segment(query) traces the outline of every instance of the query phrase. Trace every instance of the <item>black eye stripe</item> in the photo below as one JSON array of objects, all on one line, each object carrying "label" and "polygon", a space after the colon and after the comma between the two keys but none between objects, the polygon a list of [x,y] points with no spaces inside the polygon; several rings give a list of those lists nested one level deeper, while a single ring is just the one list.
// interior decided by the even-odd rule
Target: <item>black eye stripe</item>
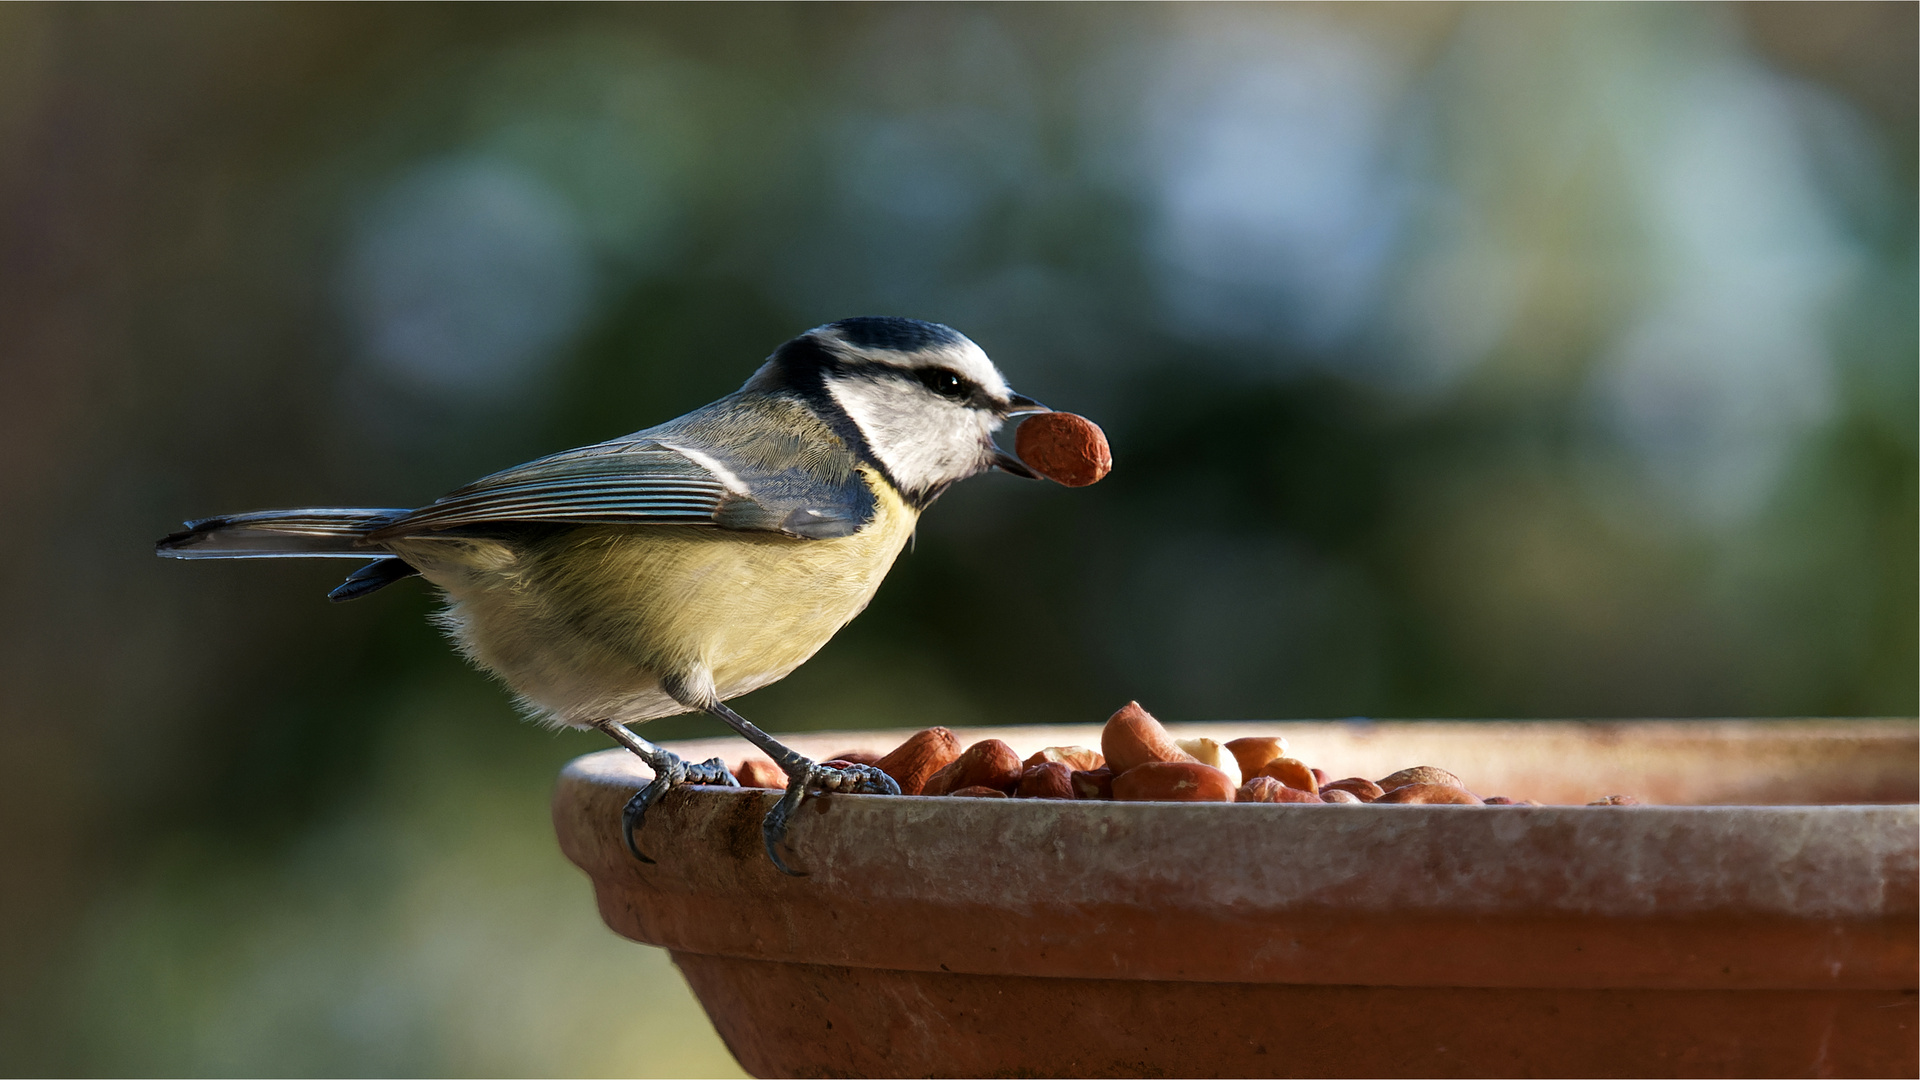
[{"label": "black eye stripe", "polygon": [[821,369],[842,377],[869,378],[896,378],[916,382],[937,395],[973,408],[991,410],[998,407],[994,398],[978,383],[949,368],[934,366],[910,366],[873,359],[850,362],[847,358],[834,356],[822,350]]},{"label": "black eye stripe", "polygon": [[932,391],[950,399],[958,401],[969,401],[979,393],[979,387],[970,380],[949,369],[939,368],[921,368],[916,371],[919,380]]}]

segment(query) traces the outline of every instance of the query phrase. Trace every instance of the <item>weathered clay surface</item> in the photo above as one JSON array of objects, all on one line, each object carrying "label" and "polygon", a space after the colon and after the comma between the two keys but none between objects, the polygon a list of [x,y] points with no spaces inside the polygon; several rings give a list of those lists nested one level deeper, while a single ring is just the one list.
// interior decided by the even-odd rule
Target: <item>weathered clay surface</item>
[{"label": "weathered clay surface", "polygon": [[1156,1076],[1333,1077],[1420,1076],[1912,1076],[1916,1054],[1913,996],[1899,991],[1551,990],[1200,983],[1170,984],[1129,980],[1028,979],[787,964],[676,953],[676,960],[742,1066],[757,1076],[1151,1077]]},{"label": "weathered clay surface", "polygon": [[[1912,805],[1532,807],[1111,803],[834,796],[809,802],[792,826],[792,861],[811,877],[782,877],[760,851],[759,822],[775,793],[716,789],[676,791],[651,814],[640,842],[659,864],[635,863],[617,838],[619,809],[646,772],[628,753],[615,751],[579,758],[564,772],[554,811],[564,850],[593,877],[603,916],[621,934],[672,949],[741,1061],[758,1074],[1203,1075],[1540,1073],[1886,1073],[1875,1061],[1913,1061],[1920,889],[1920,809]],[[1561,772],[1583,770],[1579,792],[1660,789],[1620,764],[1637,760],[1670,777],[1676,757],[1711,773],[1710,795],[1731,790],[1729,771],[1769,772],[1787,757],[1736,725],[1721,755],[1672,726],[1472,725],[1501,748],[1464,764],[1419,724],[1400,728],[1420,746],[1396,759],[1444,763],[1471,784],[1506,753],[1535,779],[1483,785],[1516,796],[1539,796],[1551,777],[1535,732]],[[1821,769],[1864,784],[1867,798],[1914,798],[1913,724],[1772,728],[1797,751],[1800,776],[1848,797]],[[884,1068],[870,1055],[899,1041],[885,1025],[902,1024],[933,1044],[1002,1007],[1013,1029],[1056,1035],[1054,1056],[900,1057]],[[1176,1060],[1118,1047],[1185,1045],[1140,1025],[1218,993],[1252,1011],[1192,1014],[1211,1056]],[[1075,1016],[1105,1017],[1136,1036],[1101,1057],[1060,1033],[1069,988]],[[1450,1019],[1386,1041],[1367,1026],[1428,998]],[[958,733],[968,743],[991,734],[1021,747],[1086,741],[1093,728]],[[798,1044],[753,1033],[811,1026],[840,1008],[859,1029]],[[1619,1053],[1564,1070],[1525,1055],[1566,1055],[1603,1037],[1621,1040]],[[1301,1042],[1350,1047],[1360,1065],[1297,1057]],[[1333,764],[1334,775],[1390,773],[1356,752]],[[797,740],[803,750],[839,751],[858,742],[844,733]],[[1741,1003],[1802,1019],[1732,1023]],[[1259,1030],[1299,1032],[1305,1015],[1315,1036],[1258,1042]],[[1247,729],[1199,724],[1175,733],[1231,737]],[[1295,752],[1314,760],[1313,739],[1287,724]],[[711,742],[674,748],[690,758],[730,752]],[[1582,1035],[1553,1017],[1581,1017],[1606,1029]],[[1808,728],[1837,735],[1850,753],[1802,736]],[[1624,1039],[1626,1016],[1642,1017],[1646,1039]],[[1428,1035],[1454,1053],[1479,1057],[1433,1058]],[[1904,774],[1867,763],[1896,755]]]}]

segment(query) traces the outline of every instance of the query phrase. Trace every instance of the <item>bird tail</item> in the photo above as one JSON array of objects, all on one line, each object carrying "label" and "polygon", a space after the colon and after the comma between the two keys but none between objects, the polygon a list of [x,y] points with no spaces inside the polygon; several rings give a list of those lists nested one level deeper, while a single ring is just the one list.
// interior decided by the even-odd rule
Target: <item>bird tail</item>
[{"label": "bird tail", "polygon": [[185,522],[186,529],[163,538],[155,544],[157,555],[181,559],[308,557],[378,558],[386,553],[364,543],[366,534],[406,514],[407,510],[381,509],[312,508],[250,512]]},{"label": "bird tail", "polygon": [[163,538],[156,545],[157,555],[181,559],[321,557],[371,559],[328,595],[336,603],[356,599],[419,572],[400,558],[364,542],[367,534],[409,513],[403,509],[312,508],[252,512],[185,522],[187,528]]}]

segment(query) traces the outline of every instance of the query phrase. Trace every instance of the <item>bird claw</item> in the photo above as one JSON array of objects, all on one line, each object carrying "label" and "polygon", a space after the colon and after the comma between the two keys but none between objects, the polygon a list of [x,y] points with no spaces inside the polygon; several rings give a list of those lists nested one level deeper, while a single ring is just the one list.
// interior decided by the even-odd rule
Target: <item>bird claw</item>
[{"label": "bird claw", "polygon": [[628,801],[622,814],[622,834],[630,853],[642,863],[652,864],[656,861],[639,851],[634,834],[643,824],[648,810],[672,788],[684,784],[702,784],[738,787],[738,782],[719,756],[697,764],[688,764],[669,751],[660,750],[661,758],[647,760],[655,773],[654,778]]},{"label": "bird claw", "polygon": [[816,764],[808,771],[808,790],[817,789],[824,793],[850,793],[900,795],[898,783],[890,776],[873,765],[859,764],[838,767]]},{"label": "bird claw", "polygon": [[874,766],[861,764],[842,767],[834,767],[810,762],[804,770],[790,775],[790,783],[784,795],[763,821],[763,837],[769,858],[782,873],[796,877],[806,877],[807,873],[787,867],[776,846],[783,843],[793,815],[809,792],[900,795],[900,788],[895,780]]}]

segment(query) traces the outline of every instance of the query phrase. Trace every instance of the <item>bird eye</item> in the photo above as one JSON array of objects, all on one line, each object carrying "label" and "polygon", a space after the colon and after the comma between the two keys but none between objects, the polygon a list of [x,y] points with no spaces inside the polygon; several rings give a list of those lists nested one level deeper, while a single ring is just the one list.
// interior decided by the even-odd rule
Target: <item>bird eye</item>
[{"label": "bird eye", "polygon": [[972,396],[972,386],[968,381],[953,371],[945,369],[927,369],[921,373],[922,382],[932,391],[944,397],[955,400],[964,400]]}]

